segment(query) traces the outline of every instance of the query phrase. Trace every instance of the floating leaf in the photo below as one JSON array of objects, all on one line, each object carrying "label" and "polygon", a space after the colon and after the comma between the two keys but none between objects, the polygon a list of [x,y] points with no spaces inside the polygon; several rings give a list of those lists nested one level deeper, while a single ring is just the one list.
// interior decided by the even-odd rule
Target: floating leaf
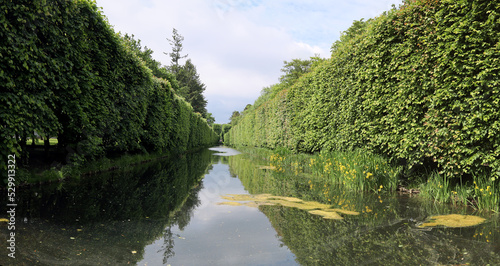
[{"label": "floating leaf", "polygon": [[0,218],[0,222],[9,222],[9,220],[5,218]]}]

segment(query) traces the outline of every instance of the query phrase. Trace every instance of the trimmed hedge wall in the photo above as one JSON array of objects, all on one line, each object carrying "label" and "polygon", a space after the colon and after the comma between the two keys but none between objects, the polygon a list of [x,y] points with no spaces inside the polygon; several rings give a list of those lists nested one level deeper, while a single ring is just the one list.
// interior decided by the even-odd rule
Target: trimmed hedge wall
[{"label": "trimmed hedge wall", "polygon": [[191,148],[216,143],[217,136],[200,115],[194,113],[190,105],[175,95],[168,81],[154,78],[147,67],[113,30],[99,10],[94,1],[85,0],[21,1],[2,1],[0,16],[0,75],[1,92],[0,97],[0,138],[1,169],[6,169],[7,155],[12,154],[27,158],[23,148],[26,138],[34,136],[35,132],[44,136],[57,136],[60,149],[69,152],[68,162],[95,158],[111,151],[118,152],[148,150],[167,151],[184,151]]},{"label": "trimmed hedge wall", "polygon": [[[313,152],[321,150],[350,150],[358,147],[370,149],[395,159],[404,159],[411,166],[434,161],[445,174],[452,176],[475,172],[491,172],[493,178],[500,176],[500,85],[500,3],[496,1],[462,0],[413,0],[374,19],[355,22],[332,47],[332,57],[301,77],[297,82],[263,105],[278,101],[286,106],[264,109],[263,117],[271,119],[263,129],[255,130],[253,117],[259,114],[260,106],[255,107],[244,115],[238,124],[231,129],[227,143],[268,147],[273,148],[280,145],[302,152]],[[285,136],[285,140],[270,143],[261,134]],[[240,130],[253,130],[254,134],[248,136]]]},{"label": "trimmed hedge wall", "polygon": [[289,105],[286,98],[287,94],[287,89],[277,93],[276,96],[256,107],[252,107],[242,113],[243,115],[239,122],[230,129],[224,136],[224,142],[228,145],[238,145],[275,148],[285,146],[291,146],[293,142],[293,137],[290,126],[289,119]]}]

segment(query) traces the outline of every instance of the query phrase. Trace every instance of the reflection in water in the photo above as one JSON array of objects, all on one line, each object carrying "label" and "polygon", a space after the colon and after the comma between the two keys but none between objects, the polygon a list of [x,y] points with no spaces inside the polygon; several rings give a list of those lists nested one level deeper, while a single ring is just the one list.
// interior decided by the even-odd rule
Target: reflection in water
[{"label": "reflection in water", "polygon": [[[143,255],[144,246],[148,245],[152,240],[162,236],[169,241],[169,232],[164,230],[174,223],[183,228],[188,224],[193,209],[200,204],[196,194],[199,182],[210,165],[212,156],[208,150],[202,152],[184,155],[180,158],[157,161],[124,170],[109,172],[85,178],[77,182],[19,188],[18,193],[16,215],[21,218],[16,226],[16,260],[10,260],[5,256],[0,256],[0,265],[32,265],[39,262],[43,265],[72,264],[78,265],[117,264],[135,264]],[[10,232],[2,225],[0,231],[3,239]],[[165,257],[171,256],[171,248],[166,245]],[[0,208],[5,206],[3,202]]]},{"label": "reflection in water", "polygon": [[[226,156],[216,156],[212,169],[205,176],[200,185],[202,189],[196,194],[201,203],[194,210],[189,224],[183,228],[173,223],[167,230],[174,236],[170,238],[175,244],[172,249],[173,256],[168,257],[157,252],[165,248],[164,239],[158,239],[150,245],[146,246],[143,260],[139,261],[137,265],[157,265],[161,264],[182,265],[295,265],[295,257],[285,245],[280,241],[266,216],[256,208],[239,208],[232,206],[222,206],[218,204],[223,201],[219,196],[230,193],[243,194],[247,193],[239,180],[230,174]],[[219,152],[226,154],[225,150],[219,148]]]},{"label": "reflection in water", "polygon": [[[430,203],[415,198],[372,194],[352,194],[317,177],[312,177],[286,168],[274,169],[262,166],[267,164],[245,154],[227,156],[238,153],[229,148],[217,147],[177,158],[153,162],[126,170],[105,173],[75,182],[22,188],[18,195],[16,234],[16,261],[0,254],[0,265],[67,265],[129,264],[146,265],[290,265],[296,264],[311,265],[371,265],[500,264],[500,237],[498,217],[472,212],[468,209]],[[476,215],[487,219],[483,224],[463,228],[419,227],[433,217],[449,214]],[[343,220],[327,219],[310,213],[311,209],[333,210],[342,216]],[[249,199],[254,203],[247,206],[224,205],[230,197],[236,200]],[[272,207],[256,199],[260,194],[274,195]],[[9,231],[0,223],[0,236],[6,240]],[[308,205],[303,208],[295,208],[298,203]],[[5,208],[6,202],[0,202],[0,208]],[[220,196],[234,194],[225,199]],[[0,248],[6,250],[4,241]]]},{"label": "reflection in water", "polygon": [[421,224],[432,216],[452,213],[471,214],[471,209],[436,204],[419,200],[418,198],[377,195],[372,193],[361,193],[352,194],[321,179],[295,173],[292,168],[276,170],[261,167],[265,162],[247,155],[229,158],[230,170],[240,179],[247,190],[254,195],[265,193],[287,197],[295,197],[309,201],[317,201],[341,209],[360,212],[358,216],[347,215],[343,220],[326,220],[300,209],[283,206],[259,206],[260,210],[266,215],[282,240],[296,256],[297,263],[308,265],[412,265],[461,264],[496,265],[500,264],[499,234],[499,217],[483,213],[478,215],[488,217],[487,222],[477,226],[462,228],[419,228]]},{"label": "reflection in water", "polygon": [[213,155],[218,156],[232,156],[236,155],[241,154],[241,153],[234,149],[232,149],[227,147],[222,146],[218,147],[209,148],[209,150],[218,152],[217,153],[213,153]]}]

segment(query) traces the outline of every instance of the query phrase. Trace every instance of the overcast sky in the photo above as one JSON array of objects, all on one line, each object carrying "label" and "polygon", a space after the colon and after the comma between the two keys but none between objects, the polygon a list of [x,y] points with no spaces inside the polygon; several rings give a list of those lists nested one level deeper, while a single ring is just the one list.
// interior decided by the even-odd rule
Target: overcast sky
[{"label": "overcast sky", "polygon": [[181,0],[177,1],[153,0],[97,0],[97,4],[102,10],[115,30],[123,33],[134,34],[141,43],[154,51],[153,57],[164,65],[170,65],[170,57],[164,54],[170,52],[171,48],[166,38],[171,38],[173,27],[184,37],[183,54],[188,54],[206,87],[205,96],[208,102],[207,109],[216,117],[216,123],[227,123],[233,111],[242,111],[247,104],[253,104],[263,87],[278,83],[283,61],[297,58],[306,59],[317,54],[325,58],[330,57],[330,45],[339,38],[341,32],[346,30],[354,20],[373,18],[390,9],[393,4],[399,6],[403,0],[320,0],[316,1],[298,0]]}]

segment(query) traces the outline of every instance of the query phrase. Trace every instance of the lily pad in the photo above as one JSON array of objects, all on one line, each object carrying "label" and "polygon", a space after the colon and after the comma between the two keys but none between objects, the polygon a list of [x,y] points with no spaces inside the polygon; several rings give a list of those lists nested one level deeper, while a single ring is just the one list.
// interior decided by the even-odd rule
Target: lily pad
[{"label": "lily pad", "polygon": [[430,221],[422,224],[418,227],[429,227],[442,226],[454,228],[464,227],[468,227],[478,225],[484,222],[486,219],[478,216],[468,215],[452,214],[447,215],[431,216]]}]

